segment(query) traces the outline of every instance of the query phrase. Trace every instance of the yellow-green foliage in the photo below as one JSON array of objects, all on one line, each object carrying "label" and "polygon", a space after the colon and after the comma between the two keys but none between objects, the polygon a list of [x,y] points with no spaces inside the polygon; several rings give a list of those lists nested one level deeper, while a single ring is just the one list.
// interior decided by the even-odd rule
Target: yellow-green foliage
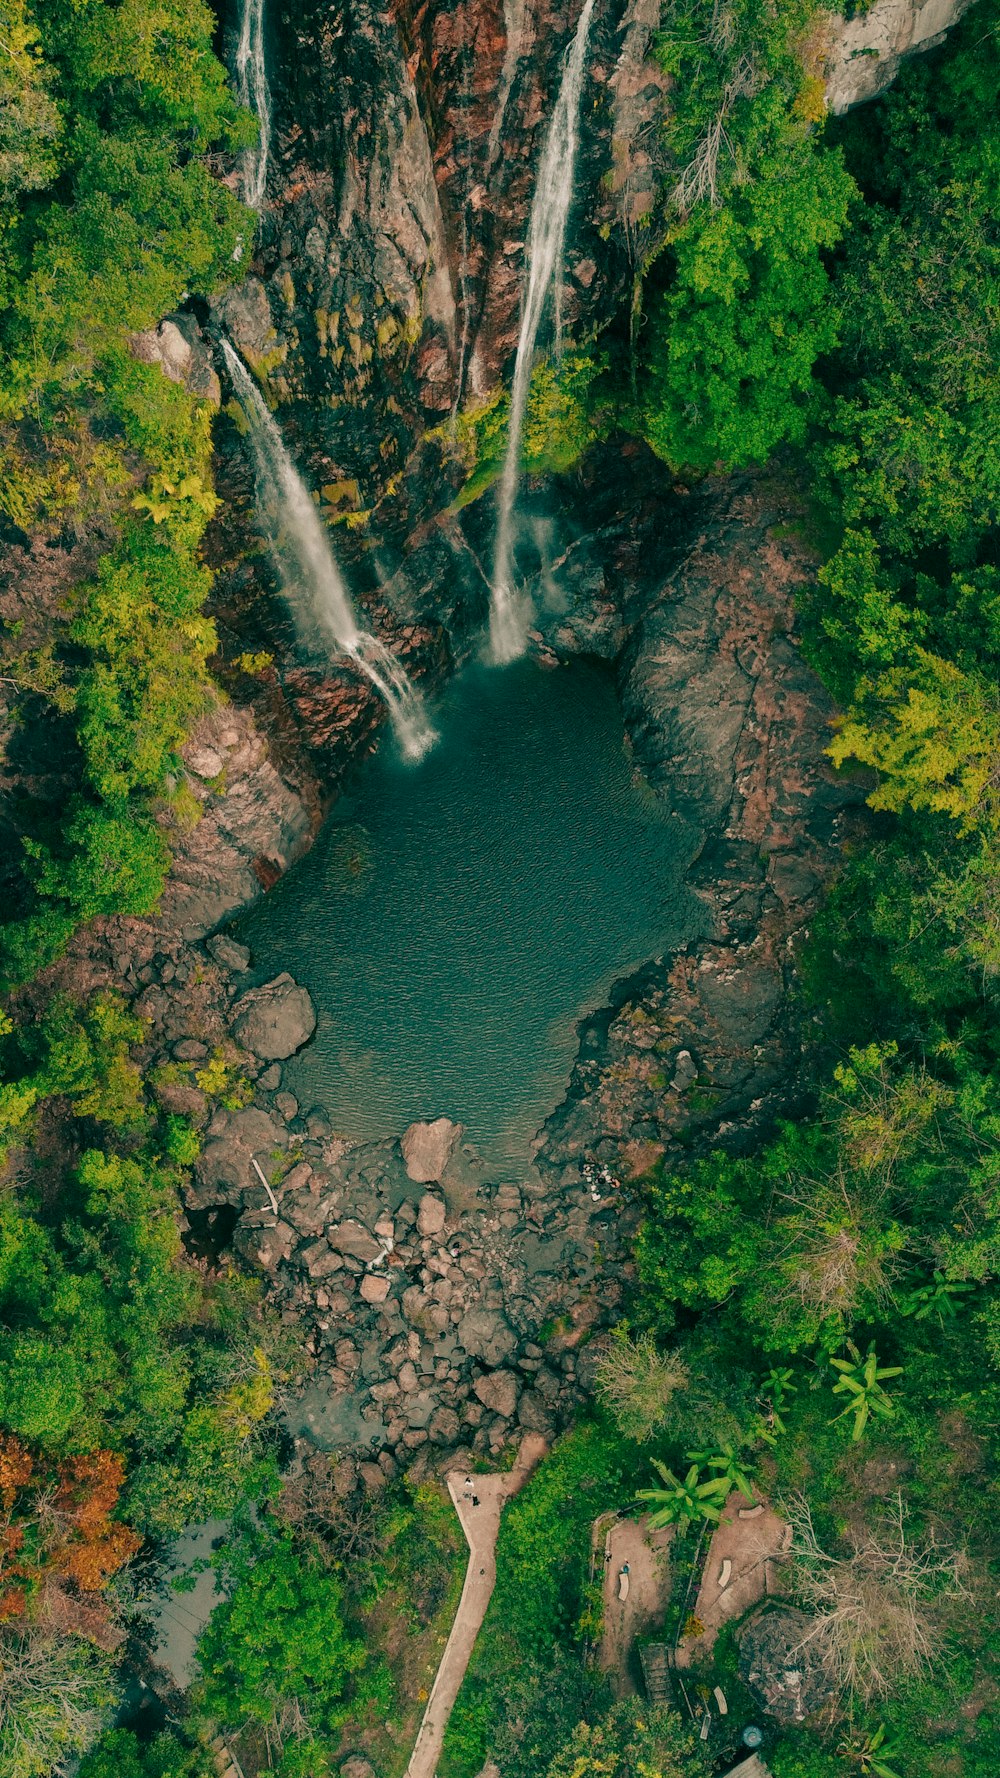
[{"label": "yellow-green foliage", "polygon": [[525,471],[530,474],[564,471],[572,466],[600,433],[594,386],[604,364],[583,353],[568,352],[554,360],[544,358],[534,367],[529,393],[523,438],[523,458]]},{"label": "yellow-green foliage", "polygon": [[[522,438],[522,468],[527,475],[568,470],[601,433],[604,418],[594,387],[604,368],[604,360],[574,351],[555,358],[542,357],[533,368]],[[499,474],[506,455],[510,406],[509,394],[498,388],[485,402],[456,416],[454,420],[435,429],[434,435],[467,467],[468,479],[457,504],[465,505],[480,495]]]},{"label": "yellow-green foliage", "polygon": [[215,17],[201,0],[93,0],[81,6],[62,0],[17,0],[4,30],[0,91],[0,340],[0,503],[18,526],[120,527],[119,540],[75,599],[65,662],[44,647],[19,654],[14,639],[0,639],[5,678],[76,713],[78,785],[65,796],[61,833],[49,823],[25,835],[25,888],[1,934],[6,976],[21,980],[59,953],[77,923],[101,912],[149,913],[156,905],[169,860],[165,838],[150,814],[186,730],[207,694],[206,658],[215,646],[214,631],[200,614],[211,578],[196,558],[202,534],[217,504],[211,477],[211,409],[129,353],[129,334],[154,323],[188,292],[207,291],[231,273],[233,250],[248,230],[247,214],[209,167],[210,152],[236,149],[250,137],[212,47]]},{"label": "yellow-green foliage", "polygon": [[853,708],[841,722],[829,750],[836,765],[852,757],[876,769],[880,778],[868,800],[874,808],[899,813],[905,808],[951,816],[965,833],[977,826],[995,827],[998,813],[997,784],[1000,761],[1000,704],[995,689],[946,660],[917,647],[910,666],[901,666],[873,681],[861,681]]}]

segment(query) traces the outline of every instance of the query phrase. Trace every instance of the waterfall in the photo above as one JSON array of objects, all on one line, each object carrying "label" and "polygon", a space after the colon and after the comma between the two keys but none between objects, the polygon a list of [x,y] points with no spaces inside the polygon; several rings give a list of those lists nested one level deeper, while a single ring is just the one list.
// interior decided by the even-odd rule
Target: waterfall
[{"label": "waterfall", "polygon": [[223,338],[221,344],[235,392],[246,414],[255,461],[259,508],[286,581],[286,591],[299,632],[307,643],[313,643],[316,630],[352,659],[384,699],[404,755],[413,760],[421,758],[436,738],[419,695],[399,662],[376,637],[360,629],[325,530],[309,492],[293,464],[278,427],[249,371],[231,344]]},{"label": "waterfall", "polygon": [[270,95],[266,74],[263,27],[264,0],[242,0],[240,31],[236,57],[236,75],[237,95],[242,105],[253,112],[259,123],[259,138],[255,147],[247,150],[244,161],[243,182],[244,201],[252,208],[260,210],[265,194],[271,130]]},{"label": "waterfall", "polygon": [[490,636],[493,659],[502,664],[525,652],[529,616],[526,600],[512,584],[513,523],[520,468],[522,434],[537,336],[550,288],[558,295],[562,284],[565,231],[571,201],[586,50],[594,0],[585,1],[565,65],[560,88],[543,149],[530,218],[526,248],[526,277],[511,397],[506,458],[499,490],[490,619]]}]

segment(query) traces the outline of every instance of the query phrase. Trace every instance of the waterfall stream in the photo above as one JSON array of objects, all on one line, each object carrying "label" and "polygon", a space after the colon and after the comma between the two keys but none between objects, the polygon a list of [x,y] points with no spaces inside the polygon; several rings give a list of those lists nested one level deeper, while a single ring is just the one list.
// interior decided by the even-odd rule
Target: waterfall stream
[{"label": "waterfall stream", "polygon": [[565,232],[573,191],[573,177],[579,130],[579,113],[587,45],[594,0],[585,1],[567,59],[541,159],[530,218],[526,248],[527,269],[511,397],[506,458],[499,489],[490,618],[490,637],[493,660],[506,664],[524,652],[530,613],[524,596],[513,584],[514,511],[520,473],[522,436],[537,336],[550,289],[558,293],[562,284]]},{"label": "waterfall stream", "polygon": [[285,579],[286,593],[300,634],[307,645],[315,644],[316,631],[351,658],[384,699],[403,753],[412,760],[420,759],[436,739],[425,712],[422,699],[400,663],[376,637],[360,629],[325,530],[305,484],[295,468],[277,426],[254,379],[231,344],[223,338],[221,344],[235,392],[245,411],[255,460],[259,509]]},{"label": "waterfall stream", "polygon": [[242,0],[240,31],[236,57],[236,77],[237,95],[242,105],[253,112],[258,119],[259,135],[257,144],[246,152],[243,175],[243,199],[251,208],[260,209],[265,195],[271,130],[270,93],[266,74],[263,26],[264,0]]}]

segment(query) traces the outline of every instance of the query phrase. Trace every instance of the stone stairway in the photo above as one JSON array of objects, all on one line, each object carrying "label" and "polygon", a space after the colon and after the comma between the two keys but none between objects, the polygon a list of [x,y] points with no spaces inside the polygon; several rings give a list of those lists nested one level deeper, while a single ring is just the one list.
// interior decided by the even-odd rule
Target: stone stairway
[{"label": "stone stairway", "polygon": [[646,1692],[650,1701],[656,1705],[670,1702],[671,1692],[669,1675],[672,1664],[672,1652],[666,1643],[651,1643],[640,1646],[640,1655]]},{"label": "stone stairway", "polygon": [[219,1778],[245,1778],[242,1769],[221,1735],[217,1735],[210,1744],[214,1767]]}]

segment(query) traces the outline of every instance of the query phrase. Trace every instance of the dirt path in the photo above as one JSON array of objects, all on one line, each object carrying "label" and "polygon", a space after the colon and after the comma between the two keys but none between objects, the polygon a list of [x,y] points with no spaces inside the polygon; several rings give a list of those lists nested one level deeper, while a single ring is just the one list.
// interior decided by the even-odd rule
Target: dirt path
[{"label": "dirt path", "polygon": [[682,1637],[676,1651],[676,1665],[683,1668],[710,1651],[723,1624],[743,1616],[751,1607],[778,1587],[778,1569],[785,1554],[790,1531],[786,1521],[764,1501],[751,1507],[742,1495],[734,1492],[728,1499],[719,1524],[712,1537],[692,1615],[701,1627],[697,1634]]},{"label": "dirt path", "polygon": [[[537,1434],[529,1434],[523,1440],[515,1467],[507,1474],[477,1475],[462,1471],[448,1474],[447,1485],[471,1552],[457,1614],[437,1672],[405,1778],[434,1778],[446,1728],[492,1593],[496,1580],[495,1549],[502,1509],[506,1501],[522,1487],[547,1449],[546,1441]],[[473,1494],[479,1505],[471,1503]]]},{"label": "dirt path", "polygon": [[[616,1697],[631,1695],[637,1690],[628,1671],[628,1654],[634,1639],[664,1611],[668,1595],[668,1553],[674,1527],[651,1531],[645,1518],[618,1520],[609,1528],[604,1543],[603,1631],[599,1654],[600,1668],[611,1675],[611,1684]],[[627,1563],[630,1571],[627,1599],[619,1598],[621,1569]]]}]

